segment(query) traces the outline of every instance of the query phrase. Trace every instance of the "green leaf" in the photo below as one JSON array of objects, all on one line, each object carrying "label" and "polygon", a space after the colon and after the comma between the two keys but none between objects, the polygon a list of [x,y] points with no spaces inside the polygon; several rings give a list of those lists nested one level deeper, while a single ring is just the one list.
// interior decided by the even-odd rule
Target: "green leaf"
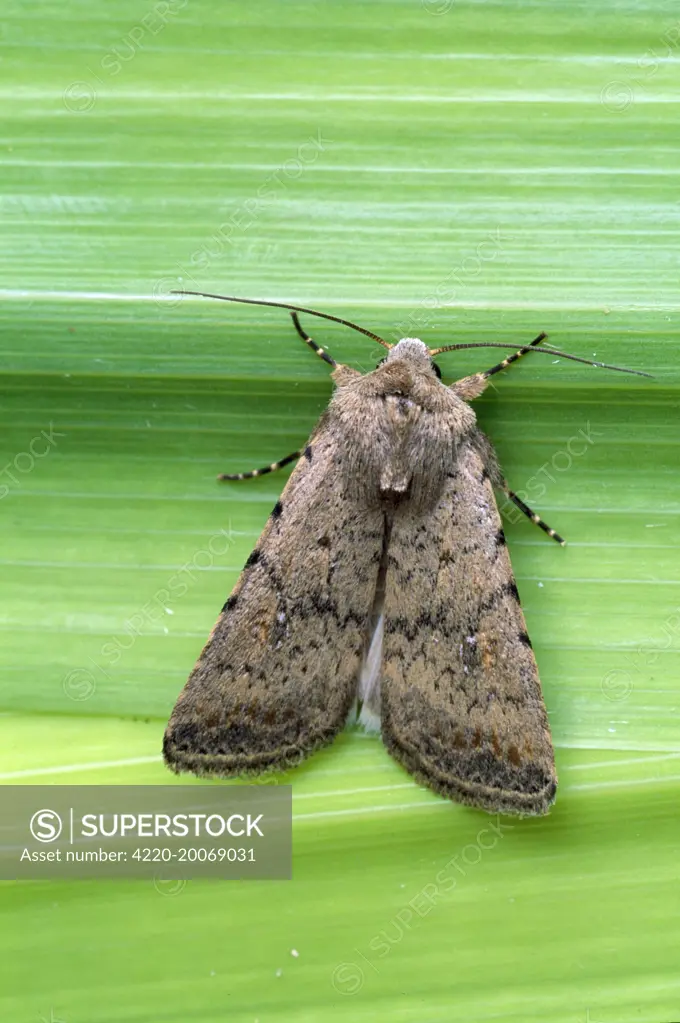
[{"label": "green leaf", "polygon": [[[554,732],[560,784],[556,806],[546,820],[500,820],[442,801],[414,783],[373,739],[351,731],[290,776],[294,794],[294,880],[284,883],[191,882],[172,899],[144,882],[3,884],[1,1017],[73,1021],[252,1020],[479,1020],[623,1023],[680,1018],[677,966],[679,721],[676,670],[680,633],[678,498],[677,96],[679,77],[677,16],[667,5],[387,0],[371,4],[131,2],[10,3],[3,22],[1,216],[2,222],[0,452],[1,619],[0,780],[6,784],[195,784],[165,771],[158,752],[166,717],[284,482],[285,474],[219,486],[216,473],[263,466],[302,445],[332,393],[327,368],[300,343],[285,312],[172,296],[174,287],[291,301],[350,318],[386,337],[421,336],[430,346],[484,340],[519,346],[543,330],[565,352],[654,373],[651,381],[535,354],[500,376],[475,407],[512,484],[569,541],[564,551],[510,512],[506,531]],[[368,372],[382,355],[369,339],[308,317],[304,326],[338,359]],[[446,380],[485,367],[503,353],[469,350],[440,357]]]}]

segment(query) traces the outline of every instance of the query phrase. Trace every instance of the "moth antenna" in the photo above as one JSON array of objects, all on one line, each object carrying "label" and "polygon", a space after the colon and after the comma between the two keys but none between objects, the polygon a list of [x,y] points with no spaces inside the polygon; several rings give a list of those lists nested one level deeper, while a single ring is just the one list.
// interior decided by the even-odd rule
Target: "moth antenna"
[{"label": "moth antenna", "polygon": [[[651,374],[641,371],[616,366],[575,356],[550,347],[539,348],[527,345],[520,349],[519,353],[523,354],[529,351],[541,354],[552,355],[596,367],[649,378],[653,378]],[[516,349],[513,344],[491,342],[478,342],[474,343],[460,343],[429,350],[430,357],[434,357],[445,352],[465,349],[480,348]]]},{"label": "moth antenna", "polygon": [[344,325],[370,338],[389,350],[394,346],[376,334],[348,320],[308,308],[276,301],[264,300],[258,300],[191,291],[173,290],[170,294],[187,295],[210,298],[231,302],[281,308],[289,311],[308,314]]}]

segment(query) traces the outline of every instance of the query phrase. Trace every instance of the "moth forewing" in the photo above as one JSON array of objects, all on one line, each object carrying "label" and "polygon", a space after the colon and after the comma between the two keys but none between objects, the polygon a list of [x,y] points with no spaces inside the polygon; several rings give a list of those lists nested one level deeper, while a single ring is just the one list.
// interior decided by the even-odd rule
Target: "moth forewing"
[{"label": "moth forewing", "polygon": [[343,454],[334,431],[323,421],[289,480],[172,713],[164,738],[164,758],[172,770],[225,776],[287,768],[330,741],[343,728],[354,694],[374,597],[383,544],[384,519],[380,508],[360,508],[348,494],[340,472]]},{"label": "moth forewing", "polygon": [[547,714],[543,702],[537,668],[523,616],[487,468],[474,432],[463,442],[451,467],[445,491],[425,516],[415,515],[407,502],[395,512],[391,526],[387,565],[383,656],[382,735],[389,751],[416,777],[444,796],[496,813],[545,814],[555,795],[557,779]]}]

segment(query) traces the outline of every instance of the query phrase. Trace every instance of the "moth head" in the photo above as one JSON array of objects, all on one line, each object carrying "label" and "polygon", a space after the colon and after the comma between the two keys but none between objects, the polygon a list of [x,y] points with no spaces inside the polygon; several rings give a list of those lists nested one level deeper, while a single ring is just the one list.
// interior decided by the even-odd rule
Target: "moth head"
[{"label": "moth head", "polygon": [[433,373],[437,378],[441,380],[441,372],[438,365],[431,360],[429,349],[419,338],[404,338],[391,348],[387,356],[382,362],[390,362],[397,359],[404,360],[413,367]]}]

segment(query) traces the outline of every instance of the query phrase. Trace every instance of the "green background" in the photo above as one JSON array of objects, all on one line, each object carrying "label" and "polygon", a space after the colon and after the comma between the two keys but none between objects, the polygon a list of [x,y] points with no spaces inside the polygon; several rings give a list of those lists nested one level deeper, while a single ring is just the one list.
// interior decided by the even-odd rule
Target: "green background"
[{"label": "green background", "polygon": [[[295,797],[293,882],[190,882],[174,895],[147,882],[7,883],[0,888],[0,1016],[11,1021],[292,1021],[393,1019],[402,1022],[492,1020],[639,1023],[680,1019],[678,846],[680,589],[678,583],[678,306],[680,21],[671,3],[487,2],[252,3],[248,2],[5,2],[1,75],[0,466],[1,621],[0,780],[4,783],[173,783],[158,756],[166,717],[284,482],[283,475],[218,487],[214,475],[266,464],[303,444],[332,392],[327,368],[297,340],[286,313],[168,296],[174,286],[293,301],[355,319],[386,337],[422,336],[431,346],[467,340],[527,341],[542,329],[566,351],[653,372],[651,381],[533,355],[501,377],[475,406],[512,484],[569,542],[563,551],[524,521],[506,523],[509,544],[553,727],[560,784],[556,806],[546,819],[519,821],[490,840],[492,817],[442,801],[411,782],[374,739],[350,732],[290,777]],[[369,371],[381,354],[369,340],[329,324],[306,321],[309,331],[340,360]],[[447,380],[491,364],[489,353],[470,351],[440,358]]]}]

